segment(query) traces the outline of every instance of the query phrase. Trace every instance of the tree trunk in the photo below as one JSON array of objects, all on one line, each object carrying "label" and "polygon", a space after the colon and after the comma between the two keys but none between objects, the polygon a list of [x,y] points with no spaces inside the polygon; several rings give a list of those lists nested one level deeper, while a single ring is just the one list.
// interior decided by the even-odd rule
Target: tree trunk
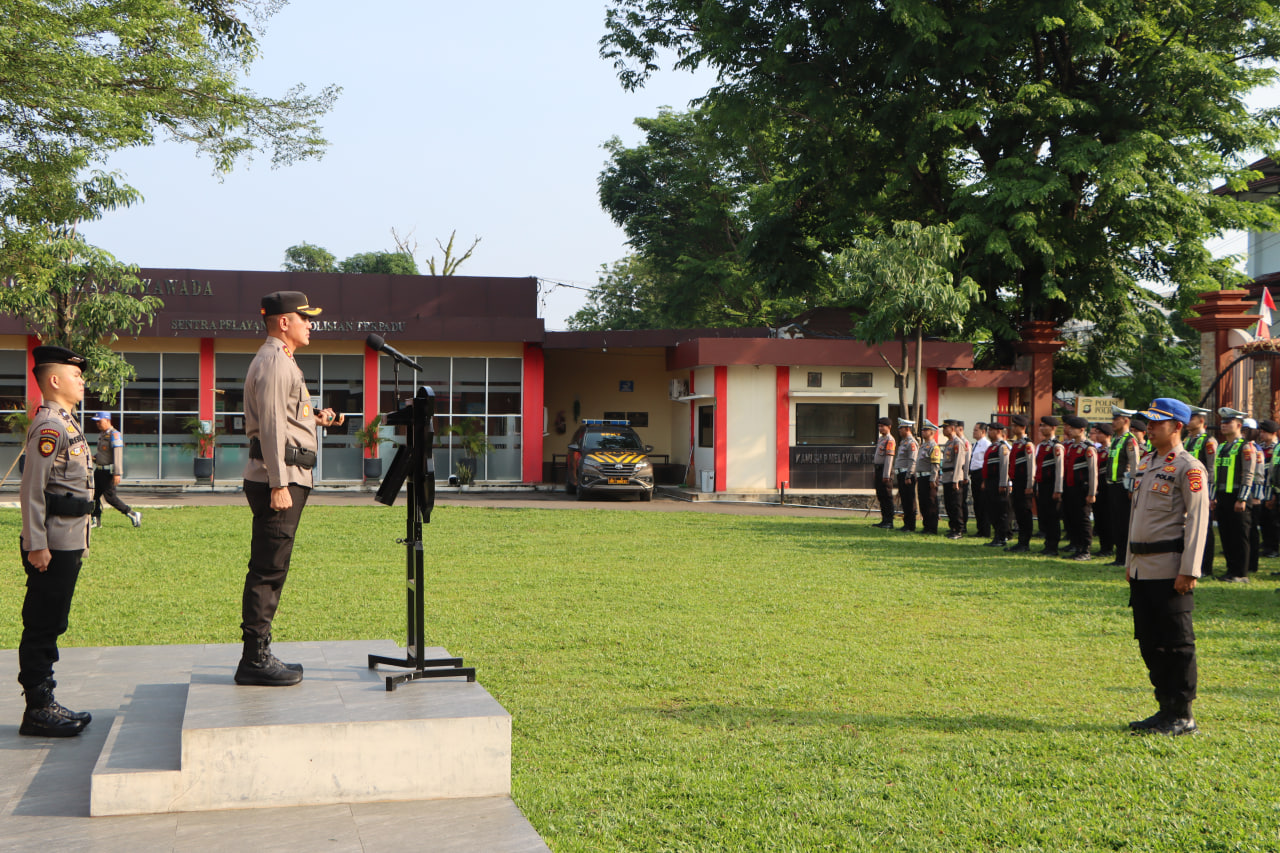
[{"label": "tree trunk", "polygon": [[909,378],[909,369],[908,344],[905,335],[901,338],[902,354],[902,368],[899,374],[899,395],[900,413],[899,417],[905,419],[911,419],[911,412],[906,403],[906,398],[907,386]]},{"label": "tree trunk", "polygon": [[920,399],[920,390],[922,381],[923,325],[917,325],[915,334],[916,340],[915,383],[914,395],[915,419],[918,425],[918,429],[922,427],[924,418],[924,409]]}]

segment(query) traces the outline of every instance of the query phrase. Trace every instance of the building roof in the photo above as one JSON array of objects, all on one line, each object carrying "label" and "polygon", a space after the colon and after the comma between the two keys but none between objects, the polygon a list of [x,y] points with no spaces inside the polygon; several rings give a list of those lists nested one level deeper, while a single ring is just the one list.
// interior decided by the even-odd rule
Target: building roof
[{"label": "building roof", "polygon": [[1280,191],[1280,166],[1269,157],[1265,157],[1250,164],[1248,168],[1253,171],[1257,171],[1263,174],[1262,178],[1249,182],[1246,189],[1242,191],[1233,191],[1226,185],[1219,186],[1212,190],[1215,195],[1233,195],[1237,200],[1258,202],[1270,200]]}]

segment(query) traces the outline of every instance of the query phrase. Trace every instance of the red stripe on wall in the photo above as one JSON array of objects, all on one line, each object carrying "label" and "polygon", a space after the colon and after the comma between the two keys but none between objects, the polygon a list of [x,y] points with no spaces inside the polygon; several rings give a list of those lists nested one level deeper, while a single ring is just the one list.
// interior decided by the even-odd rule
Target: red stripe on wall
[{"label": "red stripe on wall", "polygon": [[776,462],[776,488],[782,488],[789,479],[789,400],[790,366],[776,366],[776,440],[775,444]]},{"label": "red stripe on wall", "polygon": [[720,365],[714,368],[715,419],[714,460],[715,491],[720,492],[726,491],[727,485],[727,366]]},{"label": "red stripe on wall", "polygon": [[215,416],[215,387],[216,383],[215,358],[215,340],[211,338],[200,338],[199,368],[198,412],[200,420],[212,420]]},{"label": "red stripe on wall", "polygon": [[1010,389],[1001,387],[997,389],[997,411],[1004,413],[1009,411],[1010,397]]},{"label": "red stripe on wall", "polygon": [[[380,413],[380,353],[367,346],[363,349],[363,386],[365,390],[363,407],[364,423],[368,423]],[[365,458],[371,458],[372,450],[365,449]]]},{"label": "red stripe on wall", "polygon": [[42,343],[33,335],[27,335],[27,364],[26,377],[27,399],[33,402],[37,408],[43,401],[43,395],[32,373],[34,362],[33,350]]},{"label": "red stripe on wall", "polygon": [[545,368],[545,354],[540,344],[525,342],[524,347],[523,372],[522,477],[524,483],[537,483],[542,481],[542,464],[544,448],[543,427]]}]

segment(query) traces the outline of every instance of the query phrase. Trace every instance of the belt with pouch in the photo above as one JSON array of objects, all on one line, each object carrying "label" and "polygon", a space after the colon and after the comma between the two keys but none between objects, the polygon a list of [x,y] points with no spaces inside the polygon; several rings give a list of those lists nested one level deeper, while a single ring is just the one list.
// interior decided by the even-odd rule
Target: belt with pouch
[{"label": "belt with pouch", "polygon": [[91,514],[95,503],[89,499],[77,498],[69,494],[59,495],[48,492],[44,492],[46,513],[50,515],[76,518]]},{"label": "belt with pouch", "polygon": [[1138,555],[1143,555],[1167,553],[1183,553],[1185,549],[1185,543],[1183,539],[1173,539],[1154,542],[1129,542],[1129,552]]},{"label": "belt with pouch", "polygon": [[[311,469],[315,467],[317,456],[315,452],[293,445],[286,445],[284,452],[284,462],[286,466],[293,466],[305,469]],[[251,437],[249,445],[249,458],[260,460],[264,459],[259,438]]]}]

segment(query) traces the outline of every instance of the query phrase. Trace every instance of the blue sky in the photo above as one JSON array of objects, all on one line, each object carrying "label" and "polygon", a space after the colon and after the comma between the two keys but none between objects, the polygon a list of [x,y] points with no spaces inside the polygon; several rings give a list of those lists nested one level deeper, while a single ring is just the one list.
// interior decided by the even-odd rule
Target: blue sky
[{"label": "blue sky", "polygon": [[[635,94],[621,89],[610,63],[597,56],[606,6],[602,0],[558,0],[549,4],[515,0],[470,4],[432,0],[375,0],[359,4],[334,0],[296,0],[270,20],[247,85],[262,94],[280,94],[298,82],[314,90],[334,82],[345,90],[323,124],[332,147],[323,159],[273,171],[265,157],[219,180],[191,149],[169,144],[117,154],[109,163],[142,192],[145,201],[83,227],[87,238],[124,261],[146,267],[278,270],[287,247],[305,241],[325,247],[341,259],[357,252],[394,249],[391,227],[418,240],[420,268],[455,228],[462,247],[483,238],[461,274],[538,277],[590,287],[602,266],[626,254],[625,236],[598,207],[595,182],[606,160],[602,144],[614,134],[631,144],[640,140],[632,119],[656,114],[661,105],[683,109],[713,83],[707,74],[664,72]],[[564,319],[586,301],[582,291],[556,288],[542,297],[540,311],[550,329],[564,328]]]}]

